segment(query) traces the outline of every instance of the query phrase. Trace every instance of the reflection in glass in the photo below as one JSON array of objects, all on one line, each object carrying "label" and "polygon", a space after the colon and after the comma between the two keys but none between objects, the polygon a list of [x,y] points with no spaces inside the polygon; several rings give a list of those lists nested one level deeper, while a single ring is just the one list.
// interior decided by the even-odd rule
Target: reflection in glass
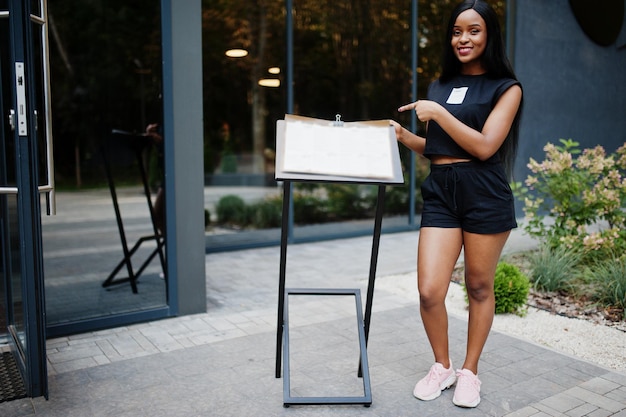
[{"label": "reflection in glass", "polygon": [[10,241],[9,258],[8,267],[9,267],[11,303],[9,307],[9,324],[17,339],[21,344],[23,351],[26,351],[26,344],[24,314],[24,307],[22,293],[21,254],[21,250],[19,240],[19,236],[17,202],[17,195],[8,195],[8,217],[9,221],[7,230]]},{"label": "reflection in glass", "polygon": [[38,18],[43,18],[43,12],[42,1],[40,0],[30,0],[30,10],[31,16],[40,17]]},{"label": "reflection in glass", "polygon": [[[0,256],[0,304],[1,309],[0,316],[0,342],[7,340],[8,336],[7,330],[11,328],[18,341],[22,344],[22,348],[26,349],[26,340],[24,336],[24,317],[22,295],[19,233],[16,195],[0,194],[0,233],[2,237],[2,252]],[[0,161],[0,168],[4,166]],[[7,306],[3,303],[7,301]]]},{"label": "reflection in glass", "polygon": [[[153,203],[162,180],[162,154],[159,144],[145,133],[148,124],[162,124],[160,2],[156,0],[115,3],[109,1],[49,0],[48,7],[50,30],[50,70],[52,82],[52,128],[55,143],[56,215],[42,217],[47,320],[49,326],[72,323],[167,306],[165,270],[158,256],[151,257],[157,247],[156,239],[141,240],[148,236],[154,237],[155,229],[147,197]],[[130,276],[129,271],[139,275],[135,293],[130,282],[121,280]],[[102,286],[122,262],[112,285]],[[145,167],[148,187],[144,188],[140,166]],[[139,150],[133,138],[146,141]],[[125,137],[115,136],[114,131],[129,132]],[[109,183],[106,167],[110,169],[111,179]]]},{"label": "reflection in glass", "polygon": [[[0,234],[2,241],[0,257],[0,309],[0,342],[8,340],[8,328],[12,331],[17,342],[21,343],[22,351],[26,350],[25,326],[24,317],[24,307],[22,294],[21,249],[19,234],[19,221],[17,207],[17,194],[0,194]],[[0,152],[1,157],[0,164],[0,188],[11,184],[7,179],[7,159],[14,158],[14,154],[8,154],[4,152]],[[12,140],[12,135],[7,135],[3,133],[2,150],[10,149],[14,146],[8,146]]]},{"label": "reflection in glass", "polygon": [[[274,181],[276,121],[284,117],[287,97],[285,20],[284,1],[269,6],[258,2],[231,2],[221,8],[206,2],[203,13],[205,78],[205,199],[211,222],[207,230],[207,251],[217,250],[221,247],[276,243],[280,238],[282,186]],[[293,5],[293,70],[294,114],[333,121],[338,113],[347,121],[388,119],[399,117],[395,109],[410,99],[410,2],[395,2],[294,0]],[[294,184],[294,237],[307,239],[371,233],[378,187],[347,184],[310,184]],[[409,210],[419,211],[419,203],[410,209],[408,185],[387,188],[384,228],[407,227]],[[245,49],[249,54],[240,58],[228,58],[223,52],[233,48]],[[225,212],[249,209],[255,214],[248,216],[223,217]],[[408,171],[409,152],[402,147],[403,167]],[[233,206],[234,197],[241,199]]]},{"label": "reflection in glass", "polygon": [[[19,341],[25,349],[24,326],[24,317],[22,297],[19,232],[16,194],[0,192],[0,286],[0,341],[6,340],[8,335],[7,331],[10,327]],[[0,188],[16,188],[15,142],[13,133],[9,124],[4,117],[0,125],[4,129],[0,133]],[[3,44],[0,50],[0,69],[1,85],[6,86],[12,85],[11,81],[10,60],[8,44]],[[9,41],[8,3],[3,0],[0,4],[0,38],[5,42]],[[0,105],[0,113],[6,115],[12,107],[12,92],[10,88],[2,88],[2,95]]]}]

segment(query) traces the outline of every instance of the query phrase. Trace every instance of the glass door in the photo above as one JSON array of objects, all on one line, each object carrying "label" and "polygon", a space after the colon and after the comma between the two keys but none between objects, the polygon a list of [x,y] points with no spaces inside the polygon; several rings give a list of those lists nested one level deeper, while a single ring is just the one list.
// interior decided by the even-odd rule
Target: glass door
[{"label": "glass door", "polygon": [[47,375],[45,351],[45,305],[44,298],[40,195],[44,195],[48,212],[53,211],[53,195],[51,149],[49,122],[49,110],[47,56],[46,0],[0,0],[0,76],[2,83],[0,106],[0,213],[0,238],[1,242],[0,270],[0,344],[8,346],[20,368],[27,394],[31,397],[47,396]]}]

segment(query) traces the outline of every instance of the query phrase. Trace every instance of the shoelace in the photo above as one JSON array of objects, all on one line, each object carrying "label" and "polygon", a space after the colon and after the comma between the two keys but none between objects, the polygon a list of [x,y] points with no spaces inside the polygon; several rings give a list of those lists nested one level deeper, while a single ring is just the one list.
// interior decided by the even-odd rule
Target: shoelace
[{"label": "shoelace", "polygon": [[429,372],[427,376],[429,381],[434,381],[439,382],[439,377],[441,373],[437,368],[432,368]]},{"label": "shoelace", "polygon": [[457,376],[457,386],[466,387],[471,387],[476,389],[478,386],[477,380],[476,379],[462,373],[458,373]]}]

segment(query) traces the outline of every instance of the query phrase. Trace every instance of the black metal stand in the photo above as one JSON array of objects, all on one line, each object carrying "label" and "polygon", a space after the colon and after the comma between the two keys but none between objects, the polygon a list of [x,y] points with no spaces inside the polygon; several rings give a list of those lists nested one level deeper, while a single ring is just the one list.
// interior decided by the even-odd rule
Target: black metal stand
[{"label": "black metal stand", "polygon": [[[284,181],[280,263],[279,282],[277,336],[276,361],[276,378],[281,378],[281,364],[283,359],[285,364],[283,377],[284,381],[283,390],[284,399],[283,404],[286,408],[290,405],[339,404],[361,404],[367,406],[371,405],[372,399],[367,356],[367,345],[371,316],[379,245],[384,207],[385,185],[379,185],[370,266],[368,286],[364,317],[359,289],[285,289],[289,217],[289,209],[291,193],[291,181]],[[363,378],[364,392],[363,397],[292,397],[290,390],[289,345],[289,328],[288,305],[285,301],[291,295],[327,295],[354,296],[356,301],[357,317],[360,351],[360,358],[358,376]],[[283,353],[285,358],[280,358]]]},{"label": "black metal stand", "polygon": [[283,388],[284,401],[283,404],[286,408],[291,405],[341,404],[362,404],[367,407],[371,406],[372,398],[366,347],[367,343],[365,333],[365,329],[362,312],[361,294],[359,289],[287,289],[285,293],[287,298],[291,295],[311,295],[334,296],[354,296],[356,304],[356,312],[358,333],[360,352],[360,370],[359,377],[363,378],[364,395],[360,397],[291,397],[290,382],[289,337],[288,300],[285,304],[284,327],[284,343],[283,347],[285,364],[284,369],[285,374]]},{"label": "black metal stand", "polygon": [[[102,150],[105,170],[112,199],[124,257],[101,285],[106,288],[110,286],[129,282],[133,293],[138,293],[137,280],[156,255],[159,255],[163,276],[167,277],[165,258],[163,250],[165,243],[165,238],[157,229],[149,184],[142,154],[144,149],[151,144],[149,137],[114,130],[112,135],[121,137],[127,147],[134,151],[139,168],[152,224],[153,234],[140,237],[130,250],[129,248],[120,209],[109,159],[106,149]],[[156,240],[156,247],[135,272],[132,263],[132,257],[145,241]],[[125,265],[128,276],[116,279],[117,275]]]}]

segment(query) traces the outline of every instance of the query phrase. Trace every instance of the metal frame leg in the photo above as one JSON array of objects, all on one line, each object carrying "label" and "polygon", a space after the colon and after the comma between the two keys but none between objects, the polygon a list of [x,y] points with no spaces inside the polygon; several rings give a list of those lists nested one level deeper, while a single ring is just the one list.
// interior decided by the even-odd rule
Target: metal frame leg
[{"label": "metal frame leg", "polygon": [[[361,404],[368,407],[372,404],[372,397],[365,336],[365,327],[362,312],[361,294],[359,289],[295,289],[291,288],[285,290],[287,301],[284,305],[284,329],[283,352],[284,358],[283,395],[284,399],[283,404],[286,408],[292,405],[344,404]],[[350,396],[316,397],[295,397],[291,395],[290,378],[289,343],[289,326],[288,299],[289,295],[312,295],[335,296],[354,296],[356,305],[356,313],[360,353],[360,367],[363,373],[359,375],[363,380],[364,395],[360,397]]]}]

